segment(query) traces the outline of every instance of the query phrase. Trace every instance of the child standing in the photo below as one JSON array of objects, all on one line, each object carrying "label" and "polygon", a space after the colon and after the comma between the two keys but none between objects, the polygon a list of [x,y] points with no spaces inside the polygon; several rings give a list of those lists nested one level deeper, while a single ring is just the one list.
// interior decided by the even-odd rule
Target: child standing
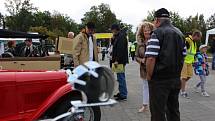
[{"label": "child standing", "polygon": [[209,73],[207,59],[207,53],[206,55],[207,49],[207,45],[201,45],[199,48],[200,52],[197,52],[196,56],[196,60],[194,70],[196,75],[199,75],[200,79],[200,82],[194,87],[196,92],[198,92],[198,88],[201,87],[201,92],[202,96],[207,97],[211,96],[206,92],[205,87],[206,79],[206,75],[207,77]]}]

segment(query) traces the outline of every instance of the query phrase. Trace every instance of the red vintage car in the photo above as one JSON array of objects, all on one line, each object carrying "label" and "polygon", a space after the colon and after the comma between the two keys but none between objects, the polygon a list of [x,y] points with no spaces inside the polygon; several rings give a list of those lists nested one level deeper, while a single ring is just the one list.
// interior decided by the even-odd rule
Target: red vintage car
[{"label": "red vintage car", "polygon": [[100,106],[114,105],[116,101],[110,99],[113,94],[114,85],[115,85],[113,76],[111,72],[108,68],[100,66],[100,65],[94,62],[83,65],[81,65],[76,68],[71,72],[71,70],[69,74],[67,71],[16,71],[0,70],[0,98],[1,96],[0,105],[0,121],[25,121],[46,120],[57,121],[59,118],[59,121],[100,121],[101,117]]},{"label": "red vintage car", "polygon": [[[65,72],[61,71],[30,71],[32,72],[24,71],[26,72],[20,71],[12,71],[0,70],[0,98],[1,96],[0,103],[0,121],[7,121],[11,120],[16,121],[26,121],[42,119],[47,117],[52,118],[65,112],[71,107],[70,101],[76,99],[81,100],[82,96],[80,92],[72,90],[71,85],[67,81],[67,76]],[[96,114],[99,119],[100,116],[100,111],[99,107],[93,107],[92,109]]]},{"label": "red vintage car", "polygon": [[[0,67],[0,121],[35,121],[42,120],[61,121],[100,121],[101,117],[101,112],[99,106],[111,105],[117,103],[113,100],[110,100],[113,94],[114,84],[115,86],[113,75],[111,71],[107,68],[102,66],[97,63],[93,62],[89,62],[84,65],[80,65],[72,71],[59,70],[59,71],[31,70],[2,70]],[[12,32],[3,30],[4,34],[0,33],[0,38],[9,37],[24,37],[37,38],[42,35],[33,35],[29,34]]]}]

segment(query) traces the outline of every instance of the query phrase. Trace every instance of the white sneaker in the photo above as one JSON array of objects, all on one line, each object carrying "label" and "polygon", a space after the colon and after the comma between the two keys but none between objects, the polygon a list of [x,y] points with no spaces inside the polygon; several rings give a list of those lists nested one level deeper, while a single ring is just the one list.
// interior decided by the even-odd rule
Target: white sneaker
[{"label": "white sneaker", "polygon": [[188,92],[183,91],[185,92],[181,92],[181,96],[185,98],[189,99],[189,97],[187,93]]},{"label": "white sneaker", "polygon": [[205,91],[201,93],[202,95],[202,96],[206,97],[210,97],[210,95]]},{"label": "white sneaker", "polygon": [[181,91],[180,94],[182,96],[185,94],[183,93],[187,93],[185,91]]},{"label": "white sneaker", "polygon": [[194,92],[199,93],[200,92],[198,88],[198,87],[195,86],[194,88]]}]

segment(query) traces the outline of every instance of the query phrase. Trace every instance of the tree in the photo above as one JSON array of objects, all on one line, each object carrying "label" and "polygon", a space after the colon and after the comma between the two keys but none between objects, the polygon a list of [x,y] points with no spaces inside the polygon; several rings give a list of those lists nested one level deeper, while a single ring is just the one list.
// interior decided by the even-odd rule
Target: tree
[{"label": "tree", "polygon": [[186,26],[183,18],[176,12],[174,12],[170,11],[170,18],[173,25],[178,28],[184,33],[188,32],[186,30]]},{"label": "tree", "polygon": [[30,27],[29,31],[30,30],[32,32],[38,32],[40,34],[48,35],[49,36],[48,40],[56,40],[54,39],[58,37],[59,36],[55,33],[50,31],[49,32],[47,28],[42,26],[37,26],[39,27]]},{"label": "tree", "polygon": [[24,10],[22,10],[17,14],[13,16],[7,16],[6,19],[6,25],[9,29],[19,31],[23,31],[25,32],[29,30],[29,29],[33,24],[33,17],[30,11],[29,13],[28,11],[23,9]]},{"label": "tree", "polygon": [[[203,39],[204,39],[206,30],[206,23],[204,19],[204,15],[202,14],[198,15],[198,14],[195,16],[190,16],[187,18],[185,18],[185,19],[180,16],[177,12],[171,11],[170,12],[170,18],[173,25],[178,28],[185,34],[189,32],[191,32],[195,29],[200,29],[198,30],[202,31],[203,35]],[[143,20],[147,21],[152,22],[154,17],[154,12],[155,12],[154,10],[150,12],[149,11],[147,17]],[[211,20],[213,20],[212,17]]]},{"label": "tree", "polygon": [[95,23],[96,27],[96,32],[109,32],[109,29],[113,23],[120,23],[120,22],[116,17],[116,16],[111,10],[109,5],[108,4],[104,4],[102,3],[101,5],[97,6],[92,6],[89,12],[87,12],[84,14],[84,18],[80,19],[82,20],[82,24],[84,24],[84,25],[88,22],[90,21]]},{"label": "tree", "polygon": [[203,35],[202,40],[199,44],[204,43],[206,31],[207,27],[206,29],[206,23],[204,19],[204,15],[202,14],[198,15],[197,13],[197,15],[193,17],[191,16],[190,16],[185,20],[185,24],[186,28],[185,27],[186,32],[191,32],[197,29],[201,31]]},{"label": "tree", "polygon": [[66,15],[64,15],[58,12],[55,12],[52,16],[50,27],[49,29],[55,32],[55,33],[59,33],[60,36],[66,36],[69,31],[72,31],[77,34],[78,32],[78,27],[77,23],[73,22],[75,21],[73,20],[69,17]]},{"label": "tree", "polygon": [[24,9],[25,10],[33,12],[31,11],[36,10],[38,9],[32,5],[34,4],[30,3],[30,0],[5,0],[5,3],[4,3],[7,10],[10,14],[11,16],[12,14],[12,16],[17,14],[22,10]]},{"label": "tree", "polygon": [[109,5],[107,4],[102,4],[98,6],[93,6],[91,7],[89,12],[87,12],[84,14],[84,18],[80,19],[82,20],[82,25],[84,25],[88,22],[94,22],[96,27],[96,31],[97,33],[110,32],[110,28],[112,24],[119,24],[127,29],[127,33],[130,41],[135,41],[135,35],[132,31],[132,25],[124,23],[121,20],[117,19],[116,15],[112,12]]},{"label": "tree", "polygon": [[10,29],[18,31],[28,31],[30,27],[31,27],[34,22],[33,21],[33,17],[32,12],[37,9],[36,8],[35,6],[34,8],[32,3],[30,3],[30,0],[6,0],[5,5],[5,6],[10,14],[10,16],[7,16],[6,19],[6,26]]},{"label": "tree", "polygon": [[215,13],[212,15],[211,15],[207,21],[207,29],[210,29],[215,28]]},{"label": "tree", "polygon": [[45,12],[38,11],[35,13],[33,13],[33,18],[34,16],[33,21],[34,21],[33,26],[42,26],[48,28],[46,29],[50,29],[51,19],[52,19],[51,14],[49,11],[43,11]]},{"label": "tree", "polygon": [[146,18],[142,20],[144,21],[153,22],[154,18],[154,16],[155,10],[151,11],[152,12],[148,11],[148,14]]},{"label": "tree", "polygon": [[[170,18],[173,25],[178,28],[184,33],[186,32],[184,21],[184,19],[176,12],[170,11]],[[153,22],[154,18],[154,16],[155,10],[151,11],[152,12],[148,11],[148,15],[147,16],[144,20],[145,21]]]},{"label": "tree", "polygon": [[0,13],[0,28],[3,24],[3,16],[1,12]]},{"label": "tree", "polygon": [[124,23],[120,23],[121,27],[119,28],[126,30],[128,37],[128,38],[130,42],[134,42],[136,39],[135,33],[132,31],[132,27],[134,27],[130,24]]},{"label": "tree", "polygon": [[205,43],[206,34],[207,28],[205,27],[207,27],[206,23],[204,19],[204,15],[202,14],[200,14],[199,17],[198,25],[199,25],[198,29],[202,32],[203,36],[202,41],[202,43]]}]

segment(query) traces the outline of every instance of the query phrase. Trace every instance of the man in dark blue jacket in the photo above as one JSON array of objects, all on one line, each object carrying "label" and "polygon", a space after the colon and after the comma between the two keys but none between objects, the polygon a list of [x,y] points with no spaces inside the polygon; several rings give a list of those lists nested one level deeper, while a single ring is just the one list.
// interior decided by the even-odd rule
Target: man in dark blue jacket
[{"label": "man in dark blue jacket", "polygon": [[[126,31],[120,29],[119,25],[115,24],[113,24],[111,28],[111,29],[113,33],[113,39],[112,37],[113,45],[112,58],[112,62],[114,65],[115,66],[123,65],[125,69],[125,66],[128,62],[128,43]],[[117,74],[117,79],[119,83],[119,92],[116,96],[115,94],[116,100],[120,101],[128,99],[127,98],[127,90],[126,81],[125,72],[120,72],[118,73]]]}]

